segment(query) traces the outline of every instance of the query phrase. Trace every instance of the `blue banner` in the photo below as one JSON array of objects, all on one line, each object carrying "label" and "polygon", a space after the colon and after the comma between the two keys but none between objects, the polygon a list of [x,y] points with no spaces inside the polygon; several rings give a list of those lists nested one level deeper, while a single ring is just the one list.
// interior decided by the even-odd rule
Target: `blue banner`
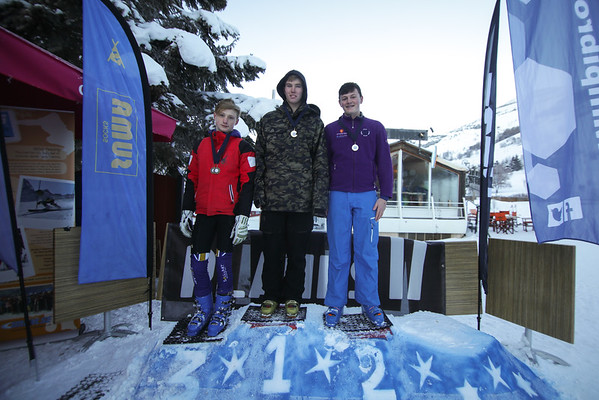
[{"label": "blue banner", "polygon": [[11,187],[10,182],[10,177],[8,171],[8,163],[5,150],[4,133],[4,128],[0,132],[0,260],[16,272],[18,271],[18,267],[14,234],[14,214],[14,210],[12,198],[12,191],[8,189]]},{"label": "blue banner", "polygon": [[144,85],[147,86],[147,79],[138,47],[128,27],[111,4],[96,0],[83,0],[83,80],[84,86],[82,156],[82,220],[79,283],[89,283],[111,280],[146,277],[148,261],[148,234],[147,223],[148,213],[147,150],[149,126],[149,107],[145,101]]},{"label": "blue banner", "polygon": [[588,0],[507,0],[508,12],[523,151],[532,217],[538,243],[567,238],[599,243],[599,130],[599,2]]}]

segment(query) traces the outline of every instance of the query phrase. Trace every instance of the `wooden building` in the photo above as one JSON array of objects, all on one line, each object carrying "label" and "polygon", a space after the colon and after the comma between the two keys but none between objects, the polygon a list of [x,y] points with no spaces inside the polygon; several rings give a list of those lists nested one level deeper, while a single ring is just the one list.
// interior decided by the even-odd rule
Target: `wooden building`
[{"label": "wooden building", "polygon": [[464,205],[466,174],[467,170],[463,167],[442,159],[432,152],[402,140],[390,144],[394,173],[394,187],[393,198],[389,201],[384,216],[380,222],[380,229],[381,235],[396,236],[420,240],[432,240],[463,236],[466,232],[467,224],[467,211]]}]

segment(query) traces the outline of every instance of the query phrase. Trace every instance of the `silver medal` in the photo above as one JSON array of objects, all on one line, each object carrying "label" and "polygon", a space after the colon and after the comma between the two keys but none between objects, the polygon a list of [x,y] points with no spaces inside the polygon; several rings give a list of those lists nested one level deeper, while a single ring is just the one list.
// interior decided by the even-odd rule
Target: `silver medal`
[{"label": "silver medal", "polygon": [[210,172],[213,174],[219,174],[220,172],[220,168],[217,166],[215,166],[211,168]]},{"label": "silver medal", "polygon": [[297,138],[297,132],[295,129],[290,132],[291,137],[295,138],[296,136]]},{"label": "silver medal", "polygon": [[354,152],[358,151],[359,147],[358,145],[354,143],[351,148]]}]

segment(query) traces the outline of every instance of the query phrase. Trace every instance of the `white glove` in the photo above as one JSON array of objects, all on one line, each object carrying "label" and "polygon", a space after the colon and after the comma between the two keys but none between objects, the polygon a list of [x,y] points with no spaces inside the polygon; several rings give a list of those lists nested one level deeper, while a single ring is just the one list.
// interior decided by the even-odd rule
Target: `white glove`
[{"label": "white glove", "polygon": [[247,238],[248,234],[248,217],[244,215],[237,215],[235,218],[235,223],[230,236],[233,240],[233,245],[237,245],[243,242]]},{"label": "white glove", "polygon": [[183,210],[180,223],[180,229],[183,235],[191,239],[193,229],[195,222],[195,215],[193,211],[189,210]]}]

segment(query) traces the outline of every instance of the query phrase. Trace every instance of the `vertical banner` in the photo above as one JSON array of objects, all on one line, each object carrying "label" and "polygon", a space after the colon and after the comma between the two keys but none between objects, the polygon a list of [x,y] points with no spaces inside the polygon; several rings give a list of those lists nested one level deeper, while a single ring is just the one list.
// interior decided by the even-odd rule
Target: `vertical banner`
[{"label": "vertical banner", "polygon": [[486,294],[487,289],[488,245],[487,239],[490,213],[490,201],[488,192],[492,185],[495,139],[496,119],[495,121],[496,108],[497,53],[500,9],[500,1],[497,0],[492,18],[488,37],[485,60],[483,80],[483,103],[481,121],[481,157],[480,180],[480,202],[479,219],[480,223],[479,236],[479,276]]},{"label": "vertical banner", "polygon": [[13,215],[13,200],[8,196],[12,196],[12,190],[10,190],[10,177],[8,171],[8,165],[5,148],[4,133],[4,129],[0,127],[0,263],[3,263],[16,272],[18,272],[18,267],[15,240],[15,223]]},{"label": "vertical banner", "polygon": [[82,227],[80,257],[79,283],[88,283],[112,280],[145,277],[151,260],[151,240],[152,230],[148,228],[150,181],[148,181],[151,152],[147,150],[151,142],[151,127],[146,74],[139,49],[126,23],[109,1],[83,0],[83,43],[84,79],[82,181]]},{"label": "vertical banner", "polygon": [[599,243],[599,130],[599,3],[595,0],[533,0],[529,1],[507,0],[515,80],[525,168],[534,229],[539,243],[567,238]]}]

